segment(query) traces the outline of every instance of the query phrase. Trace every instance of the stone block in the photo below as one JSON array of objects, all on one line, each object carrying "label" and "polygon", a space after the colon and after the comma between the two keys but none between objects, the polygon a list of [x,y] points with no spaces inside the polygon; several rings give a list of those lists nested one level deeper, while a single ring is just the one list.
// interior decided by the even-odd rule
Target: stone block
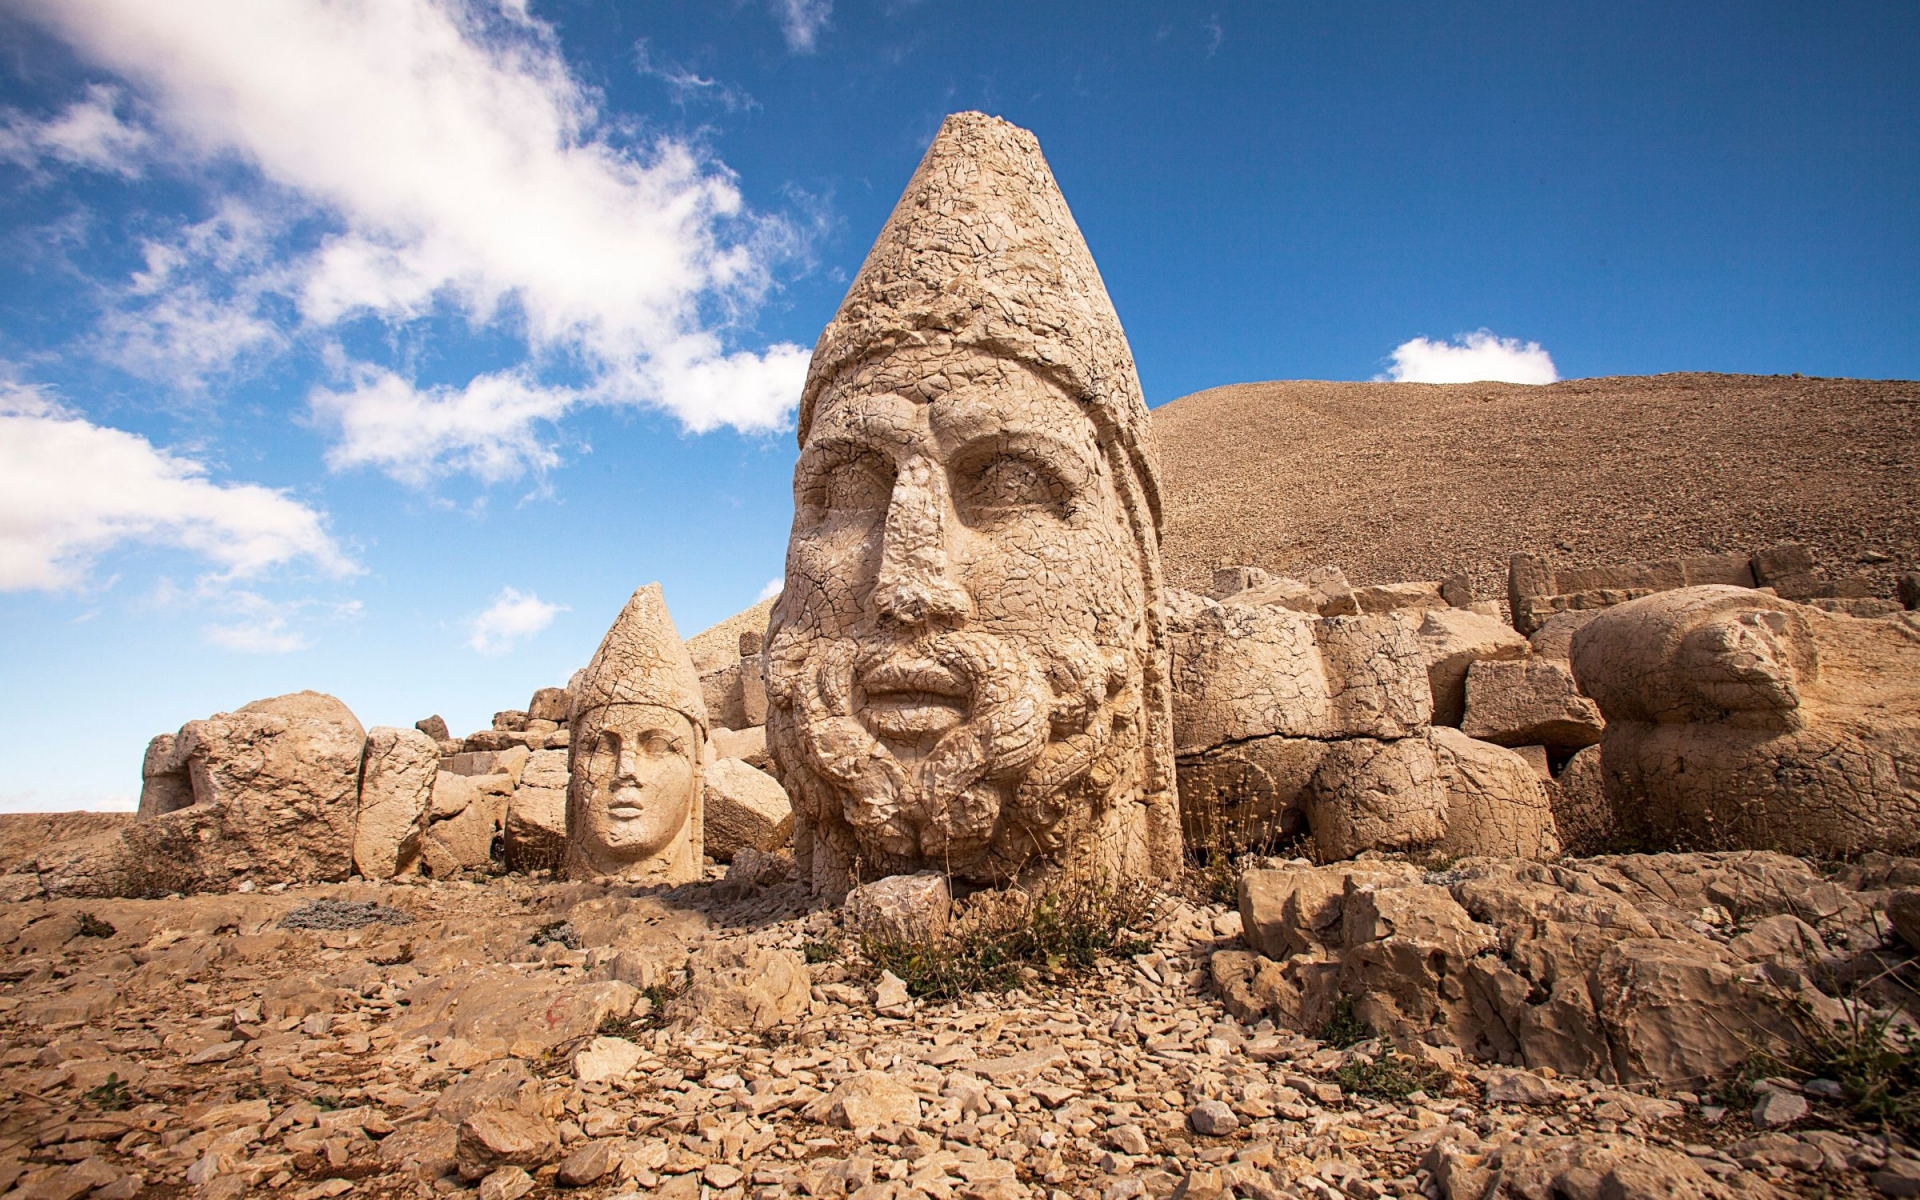
[{"label": "stone block", "polygon": [[1480,661],[1473,663],[1467,674],[1465,711],[1460,727],[1468,736],[1506,746],[1533,744],[1572,748],[1598,743],[1605,725],[1598,706],[1580,692],[1569,664],[1539,658],[1519,661]]},{"label": "stone block", "polygon": [[737,759],[720,759],[706,768],[704,811],[705,853],[718,861],[730,861],[736,851],[745,847],[768,853],[790,847],[794,828],[794,813],[785,791],[774,777]]},{"label": "stone block", "polygon": [[423,732],[380,726],[369,731],[365,747],[353,849],[354,869],[365,879],[388,879],[409,871],[418,859],[430,809],[439,760],[436,743]]}]

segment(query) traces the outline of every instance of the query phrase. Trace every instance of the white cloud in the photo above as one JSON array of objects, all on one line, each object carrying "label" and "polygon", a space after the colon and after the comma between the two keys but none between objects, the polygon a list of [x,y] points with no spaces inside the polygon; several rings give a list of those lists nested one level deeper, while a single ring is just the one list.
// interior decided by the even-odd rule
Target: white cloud
[{"label": "white cloud", "polygon": [[789,50],[795,53],[811,53],[815,48],[819,32],[829,24],[832,10],[832,0],[769,0],[787,43]]},{"label": "white cloud", "polygon": [[82,811],[103,811],[132,812],[138,809],[138,795],[72,792],[53,794],[34,789],[0,794],[0,813],[36,813]]},{"label": "white cloud", "polygon": [[776,597],[783,591],[784,579],[776,577],[768,581],[763,587],[756,598],[757,603]]},{"label": "white cloud", "polygon": [[327,532],[325,515],[279,490],[257,485],[212,482],[203,464],[156,447],[137,434],[94,424],[54,403],[42,390],[0,382],[0,591],[73,588],[84,583],[93,559],[118,543],[137,542],[178,547],[207,558],[234,578],[254,577],[269,568],[302,559],[334,575],[347,575],[359,570]]},{"label": "white cloud", "polygon": [[[17,6],[134,88],[177,162],[250,164],[275,204],[276,235],[291,260],[264,267],[236,261],[227,311],[188,292],[176,312],[154,311],[155,342],[177,330],[210,329],[204,359],[258,347],[270,295],[289,300],[307,330],[325,330],[368,315],[399,328],[450,312],[525,341],[526,363],[453,393],[499,392],[501,378],[541,392],[544,369],[564,370],[583,403],[651,405],[677,415],[689,429],[780,427],[797,401],[807,355],[784,343],[761,353],[728,349],[729,322],[752,312],[770,283],[770,266],[794,250],[795,231],[747,210],[730,171],[682,140],[634,138],[600,112],[598,94],[573,79],[551,29],[519,9],[464,0],[255,0],[238,6],[222,0],[19,0]],[[352,441],[353,428],[394,424],[363,412],[385,396],[414,412],[418,387],[366,392],[360,364],[348,364],[349,394],[362,397],[360,426],[336,423],[346,439],[335,463],[374,465],[416,481],[444,469],[532,471],[552,464],[551,453],[528,453],[540,424],[558,415],[551,401],[456,405],[439,410],[441,455],[426,472]],[[827,0],[777,0],[790,45],[809,45],[830,11]],[[179,253],[211,270],[218,247],[195,244],[191,230],[176,243]],[[325,236],[297,244],[294,227],[318,217]],[[518,448],[502,458],[465,449],[499,441]]]},{"label": "white cloud", "polygon": [[469,620],[469,637],[465,644],[480,654],[492,656],[508,653],[519,642],[546,629],[560,611],[567,607],[542,601],[534,593],[523,593],[512,587],[504,587],[492,605]]},{"label": "white cloud", "polygon": [[309,400],[316,419],[338,431],[338,440],[326,456],[333,469],[373,466],[404,482],[418,486],[449,472],[466,472],[489,484],[556,466],[559,454],[539,435],[538,426],[554,422],[582,398],[572,390],[537,386],[523,370],[477,376],[462,388],[419,388],[392,372],[363,367],[350,391],[315,389]]},{"label": "white cloud", "polygon": [[1494,381],[1527,384],[1548,384],[1559,378],[1551,356],[1538,343],[1500,337],[1484,329],[1456,337],[1451,343],[1417,337],[1398,346],[1393,352],[1391,365],[1385,374],[1375,377],[1377,381],[1443,384]]},{"label": "white cloud", "polygon": [[0,116],[0,157],[31,168],[46,158],[66,164],[132,177],[141,173],[141,156],[150,138],[146,130],[121,120],[116,111],[124,98],[116,88],[97,84],[87,87],[85,96],[49,119],[38,120],[15,110]]},{"label": "white cloud", "polygon": [[635,69],[642,76],[661,80],[676,104],[683,106],[691,102],[709,102],[728,112],[754,109],[761,106],[752,96],[719,80],[703,76],[677,63],[655,57],[647,40],[642,38],[634,46]]}]

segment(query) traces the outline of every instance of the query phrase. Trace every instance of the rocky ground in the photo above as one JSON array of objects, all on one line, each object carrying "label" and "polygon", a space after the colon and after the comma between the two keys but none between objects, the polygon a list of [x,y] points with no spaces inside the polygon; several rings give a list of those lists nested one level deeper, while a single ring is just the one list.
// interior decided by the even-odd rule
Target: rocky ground
[{"label": "rocky ground", "polygon": [[1560,566],[1591,566],[1801,542],[1834,574],[1866,573],[1890,596],[1894,572],[1920,567],[1920,491],[1910,485],[1920,458],[1920,386],[1912,382],[1691,373],[1643,377],[1576,379],[1539,387],[1493,383],[1450,385],[1292,381],[1232,385],[1185,396],[1153,411],[1166,495],[1163,552],[1170,583],[1202,592],[1223,560],[1296,576],[1319,564],[1338,564],[1357,585],[1435,578],[1466,571],[1482,596],[1504,597],[1508,557],[1518,551],[1546,556]]},{"label": "rocky ground", "polygon": [[[1920,1155],[1895,1135],[1853,1121],[1817,1081],[1781,1081],[1738,1095],[1628,1088],[1435,1056],[1426,1063],[1388,1056],[1378,1040],[1341,1047],[1228,1015],[1212,988],[1214,954],[1246,951],[1239,911],[1194,899],[1164,899],[1150,928],[1151,948],[1052,984],[1031,971],[1024,989],[930,1004],[856,960],[835,910],[810,911],[792,884],[759,884],[737,877],[652,893],[506,877],[149,900],[19,902],[0,906],[0,1193],[27,1198],[428,1196],[474,1188],[487,1200],[531,1195],[966,1197],[1433,1197],[1445,1200],[1920,1195]],[[1729,943],[1708,912],[1701,937]]]}]

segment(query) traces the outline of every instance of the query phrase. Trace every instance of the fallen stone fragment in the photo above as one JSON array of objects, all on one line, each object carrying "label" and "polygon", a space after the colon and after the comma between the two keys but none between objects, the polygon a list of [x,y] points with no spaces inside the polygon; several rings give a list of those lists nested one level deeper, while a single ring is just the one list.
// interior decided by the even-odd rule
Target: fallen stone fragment
[{"label": "fallen stone fragment", "polygon": [[559,1148],[556,1132],[544,1116],[528,1113],[517,1108],[489,1107],[472,1112],[460,1123],[456,1153],[456,1166],[461,1176],[470,1181],[482,1179],[504,1166],[539,1167],[557,1156]]},{"label": "fallen stone fragment", "polygon": [[847,895],[843,912],[848,929],[856,934],[888,941],[911,942],[930,941],[943,935],[949,926],[952,903],[948,883],[944,876],[932,873],[887,877],[855,888]]},{"label": "fallen stone fragment", "polygon": [[749,848],[766,853],[789,848],[793,838],[794,814],[786,792],[772,775],[736,758],[721,758],[705,769],[704,818],[705,853],[720,862],[730,861],[739,850]]},{"label": "fallen stone fragment", "polygon": [[1783,1090],[1769,1089],[1762,1092],[1751,1113],[1751,1120],[1756,1127],[1763,1129],[1774,1129],[1783,1128],[1805,1118],[1811,1110],[1808,1101],[1800,1094]]},{"label": "fallen stone fragment", "polygon": [[853,1075],[809,1108],[809,1115],[830,1125],[849,1130],[862,1137],[883,1125],[918,1127],[921,1117],[920,1099],[913,1090],[884,1072],[864,1071]]},{"label": "fallen stone fragment", "polygon": [[617,1164],[613,1140],[599,1137],[586,1143],[570,1153],[561,1163],[555,1180],[565,1187],[583,1187],[593,1184],[608,1174]]},{"label": "fallen stone fragment", "polygon": [[1206,1100],[1195,1105],[1188,1111],[1188,1124],[1196,1132],[1206,1136],[1220,1137],[1228,1135],[1239,1127],[1239,1119],[1227,1104],[1216,1100]]},{"label": "fallen stone fragment", "polygon": [[572,1065],[576,1077],[583,1082],[597,1082],[622,1079],[631,1072],[645,1056],[638,1046],[624,1038],[601,1036],[594,1039],[574,1055]]},{"label": "fallen stone fragment", "polygon": [[518,1200],[533,1190],[534,1182],[525,1170],[517,1166],[506,1166],[493,1171],[482,1180],[479,1189],[480,1200]]}]

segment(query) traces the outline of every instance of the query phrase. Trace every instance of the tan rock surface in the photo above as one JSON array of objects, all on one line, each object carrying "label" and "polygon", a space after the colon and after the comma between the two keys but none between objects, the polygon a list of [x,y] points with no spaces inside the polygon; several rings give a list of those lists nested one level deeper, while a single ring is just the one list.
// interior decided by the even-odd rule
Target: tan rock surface
[{"label": "tan rock surface", "polygon": [[1506,746],[1539,745],[1572,749],[1599,743],[1604,727],[1600,708],[1581,692],[1568,664],[1553,659],[1535,658],[1515,661],[1479,661],[1472,664],[1466,678],[1465,708],[1460,727],[1468,736]]},{"label": "tan rock surface", "polygon": [[1454,729],[1438,728],[1431,731],[1438,769],[1447,797],[1445,832],[1433,848],[1444,855],[1550,859],[1559,855],[1561,843],[1547,789],[1526,761],[1512,750],[1472,738]]},{"label": "tan rock surface", "polygon": [[791,848],[794,830],[794,813],[785,791],[772,776],[737,759],[721,758],[704,771],[704,832],[706,853],[717,861],[730,862],[742,847],[770,853]]},{"label": "tan rock surface", "polygon": [[356,872],[366,879],[389,879],[412,869],[420,855],[439,764],[438,748],[434,741],[421,731],[378,726],[369,731],[365,744],[353,843],[353,861]]},{"label": "tan rock surface", "polygon": [[708,762],[708,718],[690,658],[673,625],[658,583],[636,590],[603,639],[587,669],[570,686],[570,758],[565,871],[572,878],[618,878],[638,882],[680,883],[698,878],[703,850],[703,772]]},{"label": "tan rock surface", "polygon": [[1900,852],[1920,845],[1920,643],[1899,618],[1867,620],[1832,614],[1744,588],[1705,587],[1666,592],[1612,608],[1582,629],[1573,640],[1574,672],[1609,718],[1600,761],[1610,807],[1625,832],[1653,845],[1772,848],[1823,854],[1849,854],[1868,849]]},{"label": "tan rock surface", "polygon": [[1159,566],[1158,486],[1146,410],[1125,338],[1086,246],[1032,134],[980,113],[960,113],[946,120],[815,349],[799,412],[794,521],[783,590],[768,628],[769,749],[797,814],[796,852],[802,876],[820,893],[839,896],[860,879],[937,867],[974,882],[999,884],[1088,867],[1119,876],[1171,877],[1181,862]]}]

